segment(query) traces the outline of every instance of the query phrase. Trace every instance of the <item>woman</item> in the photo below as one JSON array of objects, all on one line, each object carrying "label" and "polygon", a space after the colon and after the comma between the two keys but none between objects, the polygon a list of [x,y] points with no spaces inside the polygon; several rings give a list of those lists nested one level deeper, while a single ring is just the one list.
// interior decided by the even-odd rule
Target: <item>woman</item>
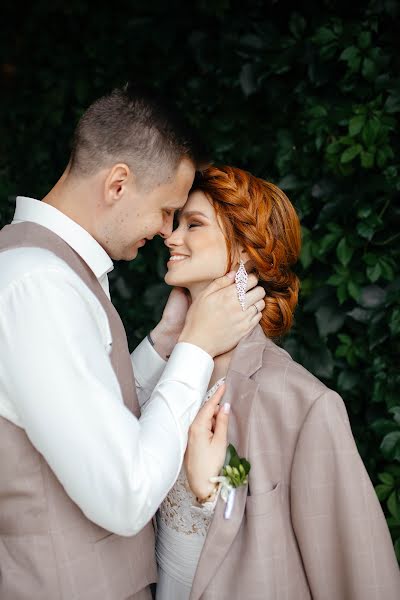
[{"label": "woman", "polygon": [[371,600],[400,598],[399,573],[386,523],[374,491],[355,446],[344,405],[340,397],[294,361],[272,341],[290,330],[300,284],[291,269],[300,253],[300,226],[295,210],[283,192],[273,185],[233,167],[209,167],[197,181],[179,217],[179,225],[166,241],[171,254],[165,279],[169,285],[186,287],[193,300],[214,279],[244,264],[247,271],[254,271],[264,283],[267,293],[261,323],[232,351],[216,358],[208,397],[226,380],[225,400],[233,405],[228,439],[252,465],[247,485],[238,488],[231,518],[224,519],[225,502],[213,488],[204,492],[204,483],[191,481],[191,491],[184,469],[158,511],[157,557],[159,566],[158,600],[270,599],[301,600]]}]

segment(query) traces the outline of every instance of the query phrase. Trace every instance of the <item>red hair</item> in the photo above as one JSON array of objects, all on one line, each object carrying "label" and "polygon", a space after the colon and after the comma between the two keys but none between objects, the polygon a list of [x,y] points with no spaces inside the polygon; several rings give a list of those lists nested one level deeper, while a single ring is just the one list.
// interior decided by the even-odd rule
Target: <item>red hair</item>
[{"label": "red hair", "polygon": [[298,259],[301,247],[301,233],[299,219],[293,206],[283,191],[273,184],[258,178],[243,170],[227,166],[216,167],[212,165],[197,176],[192,190],[202,190],[212,203],[220,220],[226,240],[229,259],[228,272],[231,268],[233,259],[240,245],[251,259],[252,271],[256,273],[266,289],[265,306],[260,324],[268,337],[278,337],[286,333],[292,325],[294,311],[298,301],[299,279],[290,268]]}]

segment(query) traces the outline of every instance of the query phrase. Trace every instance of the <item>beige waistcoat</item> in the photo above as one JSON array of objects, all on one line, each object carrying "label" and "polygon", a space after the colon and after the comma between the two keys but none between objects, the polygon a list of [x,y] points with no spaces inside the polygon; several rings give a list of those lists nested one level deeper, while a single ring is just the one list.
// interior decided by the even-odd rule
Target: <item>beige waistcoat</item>
[{"label": "beige waistcoat", "polygon": [[[156,580],[153,525],[149,523],[138,535],[128,538],[113,534],[88,520],[77,505],[71,500],[41,454],[34,447],[23,430],[0,416],[0,599],[8,600],[123,600],[149,597],[148,585]],[[32,222],[5,226],[0,233],[0,251],[22,247],[38,247],[49,250],[66,262],[81,278],[103,306],[109,321],[113,341],[110,359],[120,386],[125,405],[136,417],[140,414],[130,356],[124,327],[116,310],[106,295],[94,274],[74,250],[58,236],[46,228]]]}]

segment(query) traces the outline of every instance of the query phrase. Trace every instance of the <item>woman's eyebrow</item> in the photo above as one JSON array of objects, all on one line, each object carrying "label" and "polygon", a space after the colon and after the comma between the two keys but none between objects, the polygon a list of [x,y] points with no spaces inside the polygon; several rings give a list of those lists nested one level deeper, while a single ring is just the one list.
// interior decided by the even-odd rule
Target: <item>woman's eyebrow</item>
[{"label": "woman's eyebrow", "polygon": [[195,215],[199,215],[207,219],[209,219],[209,217],[205,214],[198,210],[186,211],[182,209],[181,211],[177,211],[177,216],[179,219],[183,217],[189,217]]}]

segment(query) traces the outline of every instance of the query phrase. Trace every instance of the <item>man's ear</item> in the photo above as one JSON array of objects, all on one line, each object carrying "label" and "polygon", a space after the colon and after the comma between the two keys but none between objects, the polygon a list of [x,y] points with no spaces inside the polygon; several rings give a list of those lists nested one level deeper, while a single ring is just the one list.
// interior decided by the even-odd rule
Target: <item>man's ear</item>
[{"label": "man's ear", "polygon": [[120,163],[113,165],[106,177],[104,184],[104,195],[106,204],[111,206],[120,200],[126,191],[128,185],[134,184],[133,174],[129,167],[124,163]]}]

